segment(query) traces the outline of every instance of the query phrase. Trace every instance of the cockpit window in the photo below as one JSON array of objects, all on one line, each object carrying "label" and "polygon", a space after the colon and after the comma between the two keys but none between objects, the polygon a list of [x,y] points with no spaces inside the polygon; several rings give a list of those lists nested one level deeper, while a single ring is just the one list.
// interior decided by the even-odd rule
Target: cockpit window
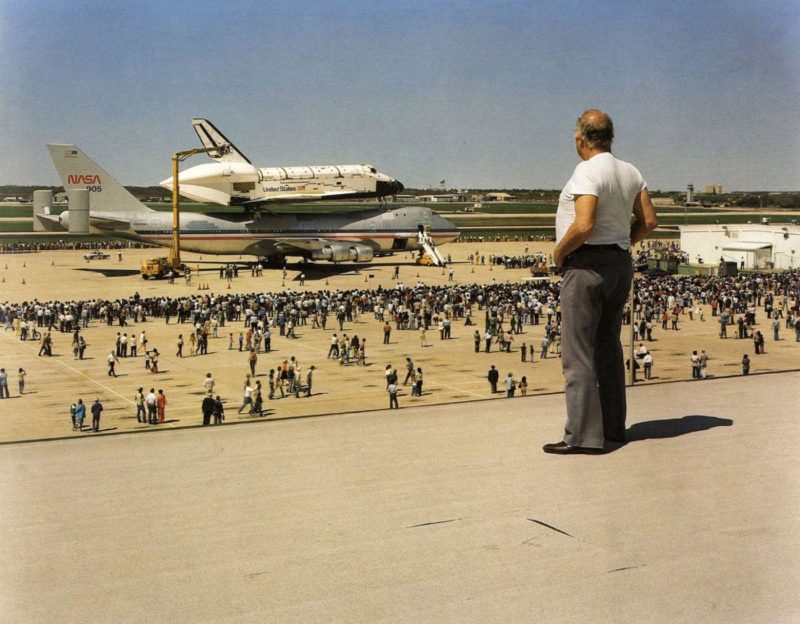
[{"label": "cockpit window", "polygon": [[377,173],[377,169],[374,167],[370,167],[370,172],[374,174]]}]

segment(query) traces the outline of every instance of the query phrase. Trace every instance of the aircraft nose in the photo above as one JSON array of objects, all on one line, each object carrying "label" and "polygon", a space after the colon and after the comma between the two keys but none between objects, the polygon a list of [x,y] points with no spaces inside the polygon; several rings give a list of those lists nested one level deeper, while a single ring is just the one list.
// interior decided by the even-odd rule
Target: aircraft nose
[{"label": "aircraft nose", "polygon": [[398,181],[393,179],[386,181],[377,181],[376,188],[378,194],[383,197],[391,195],[396,195],[400,193],[404,190],[404,185]]}]

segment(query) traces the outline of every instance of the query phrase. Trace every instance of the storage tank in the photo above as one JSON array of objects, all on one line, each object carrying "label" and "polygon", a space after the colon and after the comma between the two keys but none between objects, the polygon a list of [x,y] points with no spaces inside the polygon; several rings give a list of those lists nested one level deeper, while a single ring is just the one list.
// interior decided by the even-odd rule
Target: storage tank
[{"label": "storage tank", "polygon": [[88,234],[89,230],[89,203],[90,193],[88,189],[71,189],[68,191],[69,201],[69,216],[68,231],[72,234]]},{"label": "storage tank", "polygon": [[33,231],[38,232],[46,231],[46,228],[40,220],[35,217],[38,215],[49,214],[53,203],[53,194],[51,190],[37,190],[33,192]]}]

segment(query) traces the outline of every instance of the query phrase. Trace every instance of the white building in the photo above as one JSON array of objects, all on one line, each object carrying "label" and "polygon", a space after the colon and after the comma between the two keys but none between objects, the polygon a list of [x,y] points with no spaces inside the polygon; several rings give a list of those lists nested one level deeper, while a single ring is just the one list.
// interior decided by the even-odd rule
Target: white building
[{"label": "white building", "polygon": [[514,199],[513,195],[503,192],[491,192],[484,195],[483,198],[484,201],[493,202],[503,202],[510,201]]},{"label": "white building", "polygon": [[766,269],[770,268],[785,269],[800,267],[800,226],[792,225],[722,224],[680,226],[681,237],[680,242],[681,249],[688,254],[690,264],[697,264],[701,259],[703,264],[710,265],[718,264],[720,260],[736,262],[737,266],[749,269]]}]

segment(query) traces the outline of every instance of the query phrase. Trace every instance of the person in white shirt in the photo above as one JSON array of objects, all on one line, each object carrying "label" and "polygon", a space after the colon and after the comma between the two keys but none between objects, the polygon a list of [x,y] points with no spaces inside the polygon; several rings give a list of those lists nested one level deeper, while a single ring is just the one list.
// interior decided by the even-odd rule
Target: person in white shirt
[{"label": "person in white shirt", "polygon": [[150,424],[157,424],[157,399],[154,388],[151,388],[149,392],[145,398],[145,403],[147,407],[148,415],[148,420]]},{"label": "person in white shirt", "polygon": [[647,381],[651,379],[653,363],[653,356],[648,352],[644,355],[643,360],[644,372],[644,376]]},{"label": "person in white shirt", "polygon": [[253,406],[252,397],[253,389],[248,382],[244,389],[244,393],[243,402],[241,406],[238,411],[239,414],[241,414],[245,407],[249,405],[251,412]]},{"label": "person in white shirt", "polygon": [[548,453],[562,454],[602,452],[605,442],[624,443],[626,414],[625,369],[620,336],[623,309],[627,300],[633,273],[630,247],[641,240],[657,226],[657,220],[643,177],[633,165],[618,159],[610,152],[614,134],[613,122],[605,112],[590,108],[577,121],[574,135],[576,150],[581,159],[560,195],[556,219],[556,246],[553,253],[554,263],[563,270],[561,297],[563,346],[562,365],[566,383],[567,419],[563,441],[544,445],[543,450]]}]

